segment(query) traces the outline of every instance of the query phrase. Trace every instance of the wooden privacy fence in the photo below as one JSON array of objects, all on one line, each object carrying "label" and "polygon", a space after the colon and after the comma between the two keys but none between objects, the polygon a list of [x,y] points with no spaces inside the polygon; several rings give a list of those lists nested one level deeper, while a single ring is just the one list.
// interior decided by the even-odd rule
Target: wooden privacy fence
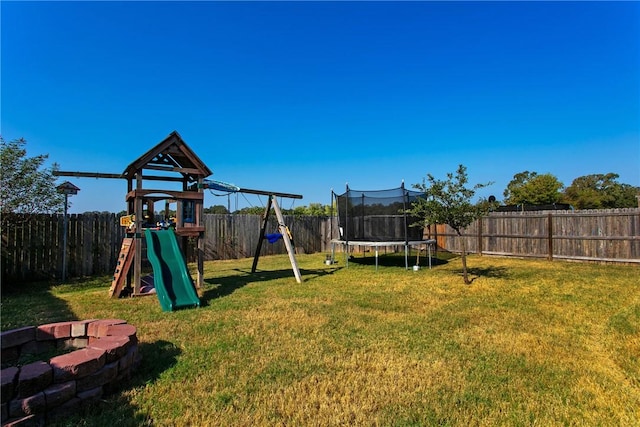
[{"label": "wooden privacy fence", "polygon": [[[494,212],[470,225],[463,234],[468,252],[493,255],[575,260],[605,262],[640,263],[640,209],[636,208],[622,209],[571,211],[505,212]],[[438,224],[436,231],[438,246],[453,252],[460,252],[462,248],[460,239],[450,227]]]},{"label": "wooden privacy fence", "polygon": [[[530,212],[516,213],[493,213],[474,223],[465,230],[467,250],[473,253],[540,258],[632,263],[640,263],[640,208],[615,210]],[[10,227],[3,223],[1,255],[2,267],[2,282],[55,279],[62,277],[63,233],[64,215],[36,215],[20,218],[20,226]],[[68,223],[67,277],[75,277],[113,273],[124,234],[116,214],[71,214]],[[205,214],[204,218],[205,232],[205,260],[214,260],[252,257],[257,246],[262,219],[260,215]],[[289,226],[298,253],[329,252],[331,236],[337,237],[337,219],[324,217],[285,216],[285,223]],[[461,241],[449,227],[439,225],[434,230],[439,247],[454,252],[461,251]],[[286,254],[284,243],[280,240],[273,244],[263,242],[261,255]],[[188,261],[195,261],[195,247],[191,241],[186,250]],[[276,218],[271,218],[266,233],[275,233],[277,229]]]},{"label": "wooden privacy fence", "polygon": [[[31,215],[17,217],[16,221],[8,224],[3,220],[1,253],[2,269],[2,281],[53,279],[62,278],[63,258],[64,215]],[[119,226],[119,220],[115,214],[87,214],[77,215],[73,214],[68,217],[67,256],[67,277],[75,277],[112,272],[114,268],[124,234],[123,228]]]},{"label": "wooden privacy fence", "polygon": [[[258,215],[214,214],[205,214],[203,223],[205,227],[205,260],[230,259],[253,257],[257,246],[262,224],[262,217]],[[330,232],[337,233],[337,219],[333,218],[312,216],[284,216],[285,223],[291,231],[297,253],[314,253],[330,250]],[[272,244],[265,241],[262,246],[261,255],[283,254],[287,252],[281,239]],[[277,233],[278,225],[276,218],[271,216],[265,233]]]},{"label": "wooden privacy fence", "polygon": [[[8,282],[55,279],[62,278],[63,258],[63,215],[34,215],[19,217],[16,226],[7,226],[3,222],[1,254],[3,283]],[[77,277],[113,273],[125,233],[116,214],[71,214],[68,222],[67,277]],[[240,215],[204,214],[204,223],[206,227],[205,240],[205,260],[234,259],[254,256],[262,224],[261,215]],[[337,223],[335,219],[323,217],[285,216],[285,222],[292,231],[297,253],[311,253],[329,250],[331,226]],[[271,244],[263,242],[261,255],[280,254],[287,253],[282,241]],[[188,261],[195,261],[195,242],[189,240],[186,251]],[[271,218],[266,233],[275,233],[277,229],[277,220]]]}]

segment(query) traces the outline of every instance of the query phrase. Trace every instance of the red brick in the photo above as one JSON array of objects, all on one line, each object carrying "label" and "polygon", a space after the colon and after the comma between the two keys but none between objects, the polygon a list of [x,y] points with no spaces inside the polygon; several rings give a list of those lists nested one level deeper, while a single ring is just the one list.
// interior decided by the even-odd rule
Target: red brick
[{"label": "red brick", "polygon": [[85,337],[83,338],[71,338],[57,341],[57,348],[60,350],[74,350],[81,349],[87,347],[89,339]]},{"label": "red brick", "polygon": [[95,321],[95,319],[91,320],[77,321],[72,322],[71,327],[71,336],[74,337],[84,337],[88,336],[87,330],[88,328],[88,324],[89,324]]},{"label": "red brick", "polygon": [[66,402],[75,397],[76,393],[76,381],[69,381],[65,383],[57,384],[53,385],[44,390],[45,397],[47,410],[54,408],[61,405]]},{"label": "red brick", "polygon": [[54,340],[49,340],[45,341],[37,341],[37,353],[45,353],[52,352],[56,350],[56,341]]},{"label": "red brick", "polygon": [[121,319],[102,319],[104,320],[99,320],[89,323],[87,327],[87,335],[91,337],[97,337],[101,336],[99,333],[99,328],[104,327],[115,325],[126,324],[127,322]]},{"label": "red brick", "polygon": [[64,382],[73,379],[78,379],[96,372],[104,366],[106,358],[105,351],[92,348],[85,348],[63,355],[52,358],[49,362],[53,368],[54,378],[55,383]]},{"label": "red brick", "polygon": [[38,326],[36,332],[36,340],[41,341],[54,339],[69,338],[71,337],[71,322],[61,322],[55,323],[42,325]]},{"label": "red brick", "polygon": [[38,346],[38,342],[36,341],[30,341],[20,346],[20,351],[19,351],[21,356],[27,354],[37,354],[39,353]]},{"label": "red brick", "polygon": [[125,336],[129,337],[132,343],[137,343],[137,339],[136,334],[137,330],[135,326],[127,324],[119,325],[110,326],[105,329],[100,331],[101,333],[100,337],[109,336]]},{"label": "red brick", "polygon": [[30,341],[35,340],[35,335],[36,327],[31,326],[21,328],[7,331],[0,333],[0,348],[5,349],[11,347],[18,346]]},{"label": "red brick", "polygon": [[74,348],[79,349],[84,348],[88,346],[89,339],[88,338],[80,337],[76,337],[78,338],[73,338],[71,341],[71,346]]},{"label": "red brick", "polygon": [[98,387],[102,386],[112,381],[117,377],[118,373],[118,363],[117,361],[106,365],[100,370],[94,374],[85,377],[77,380],[77,391],[84,391],[92,389]]},{"label": "red brick", "polygon": [[136,368],[140,365],[142,360],[142,355],[138,352],[138,348],[136,345],[134,348],[134,354],[133,367]]},{"label": "red brick", "polygon": [[105,394],[111,394],[118,391],[122,389],[123,385],[131,378],[131,373],[130,369],[126,369],[128,370],[118,372],[118,376],[111,382],[104,385],[103,388]]},{"label": "red brick", "polygon": [[41,392],[23,399],[15,399],[9,402],[9,417],[23,417],[28,415],[45,413],[46,407],[46,400],[43,392]]},{"label": "red brick", "polygon": [[47,420],[53,421],[67,417],[76,413],[78,409],[78,407],[83,401],[77,397],[74,397],[61,405],[55,408],[47,413]]},{"label": "red brick", "polygon": [[17,395],[20,398],[26,398],[41,391],[53,382],[53,372],[51,367],[48,363],[41,361],[26,365],[21,368],[18,376]]},{"label": "red brick", "polygon": [[121,358],[126,354],[131,340],[125,336],[108,336],[100,338],[91,338],[89,346],[91,348],[103,349],[106,353],[106,362],[108,363]]},{"label": "red brick", "polygon": [[5,348],[0,351],[0,359],[4,363],[16,361],[19,359],[20,352],[19,351],[20,347],[19,346],[15,346],[13,347]]},{"label": "red brick", "polygon": [[72,342],[72,338],[67,338],[69,339],[61,339],[56,341],[56,348],[59,350],[72,350],[77,349],[73,346]]},{"label": "red brick", "polygon": [[19,371],[18,367],[9,367],[0,371],[0,375],[1,385],[0,395],[2,403],[9,401],[15,394],[15,390],[16,388]]},{"label": "red brick", "polygon": [[97,387],[92,389],[80,392],[77,393],[77,397],[83,401],[91,401],[99,399],[103,396],[104,392],[102,387]]},{"label": "red brick", "polygon": [[43,415],[29,415],[24,417],[12,419],[3,424],[3,427],[40,427],[45,426],[45,419]]},{"label": "red brick", "polygon": [[119,362],[119,370],[123,371],[128,369],[135,365],[137,358],[138,354],[137,349],[137,344],[129,348],[126,355],[121,358]]}]

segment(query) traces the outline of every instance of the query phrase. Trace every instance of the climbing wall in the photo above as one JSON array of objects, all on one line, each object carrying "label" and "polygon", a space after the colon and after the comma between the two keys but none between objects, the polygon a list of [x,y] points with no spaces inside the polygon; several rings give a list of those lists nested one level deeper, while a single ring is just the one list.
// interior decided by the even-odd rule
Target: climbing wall
[{"label": "climbing wall", "polygon": [[124,238],[119,255],[109,294],[113,298],[118,298],[123,288],[126,277],[132,263],[134,256],[134,238]]}]

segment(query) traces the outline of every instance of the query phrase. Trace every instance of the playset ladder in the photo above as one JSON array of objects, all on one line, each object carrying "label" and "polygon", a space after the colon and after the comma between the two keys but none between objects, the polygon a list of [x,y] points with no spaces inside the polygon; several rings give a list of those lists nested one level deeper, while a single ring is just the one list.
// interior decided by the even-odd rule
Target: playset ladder
[{"label": "playset ladder", "polygon": [[124,282],[133,260],[135,251],[133,250],[135,246],[134,239],[126,236],[123,240],[111,286],[109,293],[110,297],[114,298],[118,298],[123,288]]},{"label": "playset ladder", "polygon": [[252,267],[252,273],[255,273],[263,241],[264,241],[271,206],[273,206],[278,222],[278,228],[279,232],[282,236],[285,246],[287,250],[292,267],[297,283],[301,283],[302,281],[301,274],[295,256],[294,244],[288,228],[284,223],[284,218],[274,195],[270,195],[263,218],[263,222],[259,239]]}]

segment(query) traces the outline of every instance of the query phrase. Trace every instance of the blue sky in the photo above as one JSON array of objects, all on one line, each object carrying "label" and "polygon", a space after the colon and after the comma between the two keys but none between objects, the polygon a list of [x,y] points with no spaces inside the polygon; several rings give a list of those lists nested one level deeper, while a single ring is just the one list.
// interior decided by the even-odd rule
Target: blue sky
[{"label": "blue sky", "polygon": [[[342,192],[347,182],[355,190],[383,189],[418,183],[429,173],[441,179],[464,163],[471,183],[495,182],[479,195],[499,198],[514,175],[525,170],[553,174],[568,187],[575,177],[597,173],[617,172],[622,183],[640,186],[640,2],[82,2],[1,2],[1,131],[5,140],[25,137],[29,155],[45,154],[63,170],[118,173],[175,129],[214,173],[211,178],[249,188],[303,194],[294,206],[330,202],[331,189]],[[68,178],[82,190],[72,198],[72,213],[96,210],[116,212],[125,209],[126,181]],[[238,207],[261,204],[255,195],[238,199]],[[205,206],[227,203],[227,199],[206,195]]]}]

